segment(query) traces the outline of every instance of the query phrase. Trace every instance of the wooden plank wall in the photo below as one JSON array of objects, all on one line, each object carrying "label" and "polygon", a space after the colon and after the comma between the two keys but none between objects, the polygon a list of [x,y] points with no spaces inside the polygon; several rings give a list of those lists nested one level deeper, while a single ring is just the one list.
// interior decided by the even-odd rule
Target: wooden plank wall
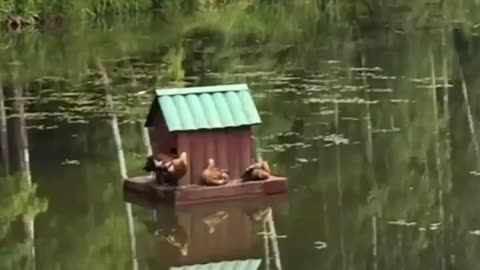
[{"label": "wooden plank wall", "polygon": [[252,162],[252,134],[251,127],[242,127],[237,128],[183,132],[178,132],[178,152],[187,152],[189,159],[189,174],[181,180],[181,184],[199,184],[201,180],[201,174],[206,167],[209,158],[213,158],[216,162],[217,167],[228,169],[232,179],[238,179],[245,169]]}]

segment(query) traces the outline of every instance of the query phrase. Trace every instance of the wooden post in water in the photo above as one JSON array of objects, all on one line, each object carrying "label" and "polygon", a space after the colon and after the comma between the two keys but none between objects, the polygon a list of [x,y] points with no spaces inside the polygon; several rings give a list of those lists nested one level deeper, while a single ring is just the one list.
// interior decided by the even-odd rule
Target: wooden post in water
[{"label": "wooden post in water", "polygon": [[0,84],[0,145],[2,152],[2,159],[5,172],[5,175],[9,175],[10,164],[9,157],[9,150],[8,135],[7,122],[6,111],[5,98],[3,90],[3,85]]},{"label": "wooden post in water", "polygon": [[[122,180],[128,178],[126,163],[123,149],[121,136],[119,128],[118,119],[114,111],[114,107],[113,100],[110,87],[109,79],[106,70],[98,58],[97,60],[97,65],[101,74],[105,92],[106,102],[107,107],[111,115],[110,123],[114,139],[116,149],[120,172]],[[136,248],[136,241],[134,229],[133,216],[132,211],[132,207],[130,203],[125,203],[129,232],[131,255],[132,253],[132,270],[138,270],[138,264]]]}]

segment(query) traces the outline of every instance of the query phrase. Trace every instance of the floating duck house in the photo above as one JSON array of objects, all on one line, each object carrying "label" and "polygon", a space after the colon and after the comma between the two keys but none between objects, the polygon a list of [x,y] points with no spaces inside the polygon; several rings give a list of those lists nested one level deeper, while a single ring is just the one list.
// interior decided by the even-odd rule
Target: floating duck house
[{"label": "floating duck house", "polygon": [[189,171],[180,181],[179,185],[199,184],[202,172],[206,167],[209,158],[213,158],[219,167],[228,169],[232,179],[237,179],[246,167],[251,164],[254,150],[252,140],[252,126],[262,123],[258,111],[252,98],[247,84],[233,84],[231,85],[224,85],[184,88],[164,89],[157,89],[145,124],[149,129],[149,134],[153,153],[179,153],[184,152],[188,153]]},{"label": "floating duck house", "polygon": [[[124,180],[124,189],[129,192],[141,193],[146,198],[151,198],[176,205],[192,204],[196,203],[285,193],[287,189],[286,178],[271,174],[268,179],[259,181],[242,181],[241,176],[252,163],[255,151],[253,141],[252,126],[262,123],[247,84],[233,84],[227,85],[166,89],[157,89],[144,126],[148,127],[152,151],[155,156],[173,154],[187,153],[188,169],[186,175],[179,179],[178,186],[159,185],[150,175],[130,178]],[[217,167],[228,170],[230,180],[226,184],[218,186],[209,186],[203,185],[201,178],[210,158],[214,159]]]}]

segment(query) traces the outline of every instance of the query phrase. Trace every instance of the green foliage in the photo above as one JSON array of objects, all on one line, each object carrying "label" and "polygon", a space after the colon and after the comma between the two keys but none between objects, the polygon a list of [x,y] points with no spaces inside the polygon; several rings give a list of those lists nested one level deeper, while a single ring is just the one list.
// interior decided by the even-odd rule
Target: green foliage
[{"label": "green foliage", "polygon": [[[313,0],[291,1],[287,0],[265,1],[237,0],[239,1],[217,0],[188,1],[184,0],[138,0],[134,1],[122,0],[86,0],[82,1],[72,0],[2,0],[0,4],[0,9],[3,19],[8,15],[19,15],[25,18],[40,18],[45,21],[61,17],[65,20],[74,19],[84,20],[98,18],[108,15],[116,15],[125,16],[129,14],[137,14],[159,9],[168,14],[173,13],[180,15],[204,14],[206,20],[215,20],[215,14],[231,14],[222,18],[228,20],[242,17],[246,18],[241,25],[253,25],[261,26],[258,21],[269,21],[273,14],[282,14],[286,17],[296,17],[297,21],[308,21],[325,19],[339,23],[361,23],[365,22],[409,29],[423,25],[427,26],[440,23],[445,20],[469,21],[476,21],[475,13],[480,9],[478,1],[471,0],[434,2],[427,0],[418,1],[414,0],[403,1],[377,0],[354,1],[350,0]],[[232,24],[227,23],[218,27],[232,27]],[[279,23],[274,20],[271,25]],[[264,16],[255,16],[260,13]]]},{"label": "green foliage", "polygon": [[32,186],[20,176],[3,178],[0,180],[0,239],[4,237],[9,231],[11,223],[17,220],[20,216],[25,215],[30,217],[34,217],[39,213],[46,211],[48,205],[46,200],[37,198],[36,195],[37,184],[33,184]]},{"label": "green foliage", "polygon": [[25,218],[34,218],[38,214],[46,211],[48,207],[46,199],[37,198],[36,191],[37,185],[31,185],[25,180],[24,175],[20,175],[0,178],[0,269],[19,269],[19,264],[28,256],[28,252],[34,243],[27,241],[20,242],[11,236],[10,231],[14,222],[22,221]]}]

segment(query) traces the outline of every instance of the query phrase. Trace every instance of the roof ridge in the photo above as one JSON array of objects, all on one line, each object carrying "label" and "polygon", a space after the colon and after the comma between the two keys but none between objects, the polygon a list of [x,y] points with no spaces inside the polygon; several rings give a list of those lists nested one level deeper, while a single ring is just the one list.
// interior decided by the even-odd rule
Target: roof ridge
[{"label": "roof ridge", "polygon": [[249,91],[249,86],[245,83],[241,84],[232,84],[220,85],[198,86],[194,87],[174,88],[159,88],[155,89],[155,93],[158,97],[162,96],[179,95],[198,94],[203,93],[228,92],[235,91]]}]

